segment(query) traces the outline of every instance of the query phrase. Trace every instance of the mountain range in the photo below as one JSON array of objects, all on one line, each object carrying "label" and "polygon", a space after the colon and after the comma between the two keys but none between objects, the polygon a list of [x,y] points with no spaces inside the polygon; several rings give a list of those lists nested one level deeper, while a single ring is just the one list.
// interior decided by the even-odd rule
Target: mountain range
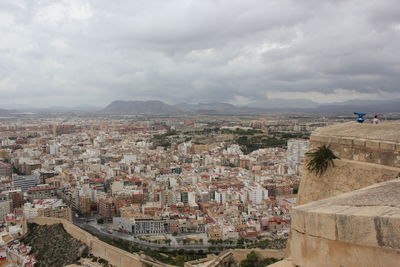
[{"label": "mountain range", "polygon": [[255,102],[245,106],[237,106],[227,103],[222,103],[218,102],[212,103],[200,103],[196,104],[180,103],[174,105],[170,105],[160,101],[115,101],[105,108],[102,112],[111,113],[144,114],[178,114],[182,112],[201,114],[262,114],[269,111],[282,111],[331,114],[343,115],[361,111],[371,113],[377,113],[400,112],[400,99],[392,100],[380,100],[374,101],[368,100],[354,100],[338,103],[323,104],[321,105],[313,101],[300,99],[301,100],[271,99],[271,100]]},{"label": "mountain range", "polygon": [[103,109],[103,112],[108,113],[135,114],[176,114],[183,111],[179,108],[165,103],[157,100],[147,101],[126,101],[118,100],[110,103],[107,107]]},{"label": "mountain range", "polygon": [[0,109],[0,115],[5,115],[9,114],[9,111],[5,109]]},{"label": "mountain range", "polygon": [[253,102],[245,106],[237,106],[227,103],[213,102],[215,103],[200,103],[196,104],[182,103],[171,105],[158,100],[144,101],[126,101],[120,100],[114,101],[104,108],[91,106],[73,107],[26,108],[10,110],[4,109],[0,109],[0,115],[4,115],[30,112],[38,114],[61,113],[78,113],[101,114],[127,114],[138,115],[142,114],[157,115],[178,115],[183,113],[188,114],[228,115],[249,114],[263,114],[270,111],[275,111],[288,112],[332,114],[339,115],[349,115],[356,111],[360,111],[370,113],[383,113],[400,112],[400,99],[388,100],[354,100],[338,103],[321,104],[308,100],[300,99],[296,100],[278,99],[269,99],[269,100]]}]

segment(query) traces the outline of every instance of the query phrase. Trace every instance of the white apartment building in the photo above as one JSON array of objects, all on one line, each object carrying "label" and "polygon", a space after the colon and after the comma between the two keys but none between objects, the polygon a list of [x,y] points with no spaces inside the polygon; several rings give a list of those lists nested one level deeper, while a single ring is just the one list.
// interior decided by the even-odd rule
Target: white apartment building
[{"label": "white apartment building", "polygon": [[304,140],[290,139],[292,140],[288,140],[287,157],[289,168],[288,172],[290,173],[288,174],[295,174],[293,173],[299,174],[303,165],[304,155],[307,150],[308,152],[309,146],[309,142],[308,140]]}]

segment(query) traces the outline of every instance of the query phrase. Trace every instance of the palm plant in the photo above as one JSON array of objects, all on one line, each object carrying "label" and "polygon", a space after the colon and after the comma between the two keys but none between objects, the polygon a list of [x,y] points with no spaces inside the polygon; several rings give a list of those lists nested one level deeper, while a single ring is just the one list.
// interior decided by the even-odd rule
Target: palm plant
[{"label": "palm plant", "polygon": [[324,145],[312,151],[306,153],[306,156],[310,157],[310,158],[306,165],[306,169],[310,172],[315,173],[315,174],[320,176],[330,167],[335,167],[333,159],[339,159],[341,158],[337,157],[329,147],[329,146]]}]

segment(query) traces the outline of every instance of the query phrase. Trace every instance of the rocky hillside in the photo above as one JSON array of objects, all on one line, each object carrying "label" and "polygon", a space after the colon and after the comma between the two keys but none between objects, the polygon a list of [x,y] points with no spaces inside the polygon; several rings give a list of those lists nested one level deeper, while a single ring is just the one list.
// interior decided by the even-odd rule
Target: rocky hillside
[{"label": "rocky hillside", "polygon": [[23,243],[32,247],[31,255],[34,255],[39,263],[38,266],[59,267],[77,262],[82,257],[88,256],[88,247],[83,243],[75,239],[68,234],[63,227],[62,224],[46,225],[41,225],[30,223],[28,226],[28,232],[21,240]]}]

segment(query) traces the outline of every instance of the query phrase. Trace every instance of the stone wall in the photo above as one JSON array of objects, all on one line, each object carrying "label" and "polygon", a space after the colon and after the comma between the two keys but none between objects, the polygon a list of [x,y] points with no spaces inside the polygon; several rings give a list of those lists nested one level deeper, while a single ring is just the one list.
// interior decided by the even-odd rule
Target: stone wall
[{"label": "stone wall", "polygon": [[327,145],[334,151],[336,155],[342,159],[346,159],[383,165],[395,167],[400,167],[400,143],[381,140],[371,140],[363,138],[357,139],[353,137],[344,137],[323,135],[315,132],[310,138],[310,148],[312,149],[323,145]]},{"label": "stone wall", "polygon": [[298,265],[296,266],[319,267],[323,266],[330,267],[341,267],[339,266],[348,267],[394,267],[399,266],[400,261],[399,252],[395,250],[364,246],[357,245],[349,243],[329,240],[300,233],[292,230],[292,238],[291,257],[294,263],[292,266]]},{"label": "stone wall", "polygon": [[343,193],[355,190],[374,184],[394,179],[400,176],[400,168],[390,167],[382,165],[342,159],[340,160],[335,160],[335,168],[329,168],[323,175],[319,176],[304,170],[303,176],[300,185],[296,204],[301,205],[313,201],[339,195]]},{"label": "stone wall", "polygon": [[63,224],[64,229],[73,237],[85,243],[90,249],[90,251],[94,256],[102,258],[106,260],[114,266],[123,267],[141,267],[150,266],[159,267],[163,266],[164,267],[169,265],[159,264],[145,259],[140,257],[139,255],[135,255],[101,241],[97,238],[66,220],[57,218],[41,217],[36,217],[28,220],[29,223],[34,223],[42,225],[49,225],[59,223]]},{"label": "stone wall", "polygon": [[[374,184],[399,177],[400,171],[400,123],[383,123],[378,125],[366,124],[358,124],[355,122],[350,122],[317,129],[310,137],[310,150],[314,149],[323,145],[327,145],[341,160],[335,160],[335,167],[327,170],[323,175],[319,176],[309,172],[305,168],[299,189],[297,204],[298,205],[325,198],[334,196]],[[307,156],[305,160],[307,164]]]},{"label": "stone wall", "polygon": [[288,246],[290,258],[273,265],[278,267],[287,266],[318,266],[350,267],[354,266],[373,267],[390,267],[400,266],[400,178],[400,131],[400,122],[386,122],[376,125],[352,122],[321,128],[315,131],[310,138],[310,149],[314,149],[326,144],[341,159],[333,161],[336,166],[328,168],[324,174],[319,176],[309,172],[305,169],[301,180],[297,202],[292,212],[291,238]]},{"label": "stone wall", "polygon": [[334,197],[325,199],[294,207],[292,211],[291,239],[290,246],[292,260],[295,265],[304,266],[331,266],[396,267],[400,265],[400,179],[397,179],[377,184],[358,190],[353,191]]}]

